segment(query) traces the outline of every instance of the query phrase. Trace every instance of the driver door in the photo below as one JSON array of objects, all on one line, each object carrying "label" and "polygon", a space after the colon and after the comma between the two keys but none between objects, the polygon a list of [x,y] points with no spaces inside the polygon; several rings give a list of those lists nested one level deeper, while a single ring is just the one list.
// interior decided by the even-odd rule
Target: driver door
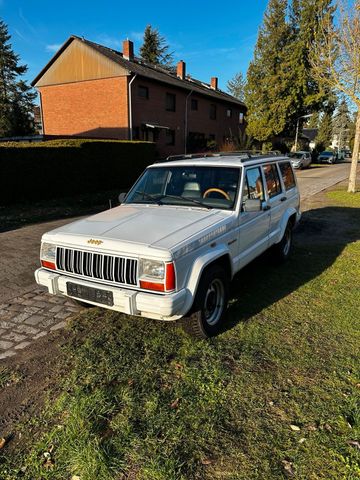
[{"label": "driver door", "polygon": [[[239,222],[239,254],[237,258],[238,268],[241,268],[266,250],[268,246],[270,222],[270,212],[266,209],[265,198],[265,193],[262,173],[260,166],[254,166],[245,169],[242,195],[241,200],[241,208]],[[247,212],[245,204],[247,199],[260,199],[262,207],[259,211]]]}]

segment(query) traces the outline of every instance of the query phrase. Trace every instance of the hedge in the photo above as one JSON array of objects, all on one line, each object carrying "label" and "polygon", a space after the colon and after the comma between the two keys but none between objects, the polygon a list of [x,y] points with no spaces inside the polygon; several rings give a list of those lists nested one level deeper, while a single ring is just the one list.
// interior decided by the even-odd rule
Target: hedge
[{"label": "hedge", "polygon": [[0,143],[0,204],[4,205],[32,200],[63,197],[75,195],[81,193],[89,193],[115,189],[119,191],[126,189],[133,183],[146,166],[154,162],[156,157],[155,144],[148,142],[138,142],[107,140],[65,139],[34,143]]}]

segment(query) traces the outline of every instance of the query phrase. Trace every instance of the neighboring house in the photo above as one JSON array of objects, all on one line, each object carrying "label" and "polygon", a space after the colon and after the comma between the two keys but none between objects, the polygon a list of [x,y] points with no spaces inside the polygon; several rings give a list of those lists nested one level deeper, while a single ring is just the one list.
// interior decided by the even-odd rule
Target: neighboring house
[{"label": "neighboring house", "polygon": [[176,154],[204,149],[209,141],[220,146],[239,135],[239,128],[244,129],[244,117],[246,110],[244,103],[218,89],[218,79],[214,76],[209,84],[193,79],[186,75],[186,64],[181,60],[177,65],[177,73],[170,73],[164,68],[148,64],[134,56],[133,42],[124,40],[122,53],[78,37],[71,36],[39,74],[31,84],[39,90],[42,113],[43,134],[65,136],[71,135],[83,137],[127,139],[156,141],[160,155]]},{"label": "neighboring house", "polygon": [[304,127],[302,131],[302,136],[306,139],[308,140],[308,147],[312,150],[316,147],[316,143],[315,141],[318,131],[318,129],[316,128],[308,128]]}]

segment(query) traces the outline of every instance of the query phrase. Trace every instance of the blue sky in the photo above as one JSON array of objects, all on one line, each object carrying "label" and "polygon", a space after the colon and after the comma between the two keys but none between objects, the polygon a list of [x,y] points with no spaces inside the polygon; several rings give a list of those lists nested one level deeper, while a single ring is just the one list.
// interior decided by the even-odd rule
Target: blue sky
[{"label": "blue sky", "polygon": [[196,78],[209,82],[211,76],[219,76],[219,87],[226,90],[226,82],[239,71],[246,73],[248,64],[251,59],[258,29],[268,0],[242,1],[196,1],[184,0],[180,2],[159,1],[155,2],[140,0],[116,1],[104,0],[96,2],[81,0],[54,2],[50,0],[0,0],[0,18],[7,23],[12,39],[13,49],[20,55],[21,61],[30,67],[25,79],[32,80],[46,64],[60,45],[72,34],[78,35],[121,51],[122,40],[128,38],[134,41],[136,51],[141,45],[144,28],[148,24],[158,28],[169,44],[176,61],[183,59],[187,65],[187,72]]}]

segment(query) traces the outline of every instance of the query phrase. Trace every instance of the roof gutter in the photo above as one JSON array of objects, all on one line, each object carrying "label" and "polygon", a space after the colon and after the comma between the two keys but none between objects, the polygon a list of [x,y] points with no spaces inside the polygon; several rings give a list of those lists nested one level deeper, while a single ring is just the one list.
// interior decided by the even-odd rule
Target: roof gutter
[{"label": "roof gutter", "polygon": [[129,135],[131,142],[133,139],[133,127],[132,108],[132,83],[135,79],[137,76],[137,74],[136,73],[130,81],[128,86],[129,108]]}]

